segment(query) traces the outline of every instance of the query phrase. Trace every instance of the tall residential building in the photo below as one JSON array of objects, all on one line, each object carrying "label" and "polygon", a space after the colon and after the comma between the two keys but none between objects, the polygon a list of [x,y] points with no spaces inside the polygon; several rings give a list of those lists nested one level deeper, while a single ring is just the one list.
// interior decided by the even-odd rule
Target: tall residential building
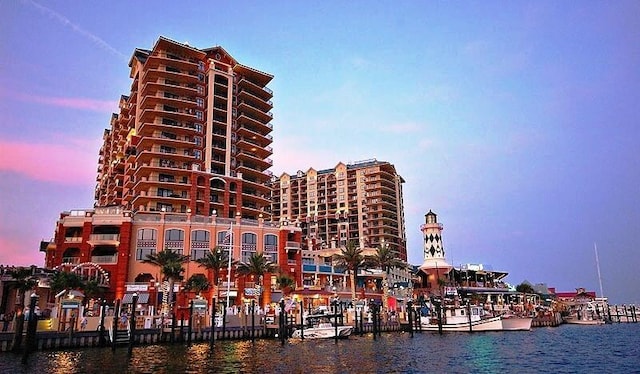
[{"label": "tall residential building", "polygon": [[272,218],[281,222],[298,222],[302,229],[303,241],[303,254],[305,263],[319,263],[311,260],[317,251],[343,246],[349,241],[354,241],[365,249],[375,248],[384,243],[390,246],[400,259],[407,261],[405,226],[402,187],[403,179],[396,171],[395,166],[387,162],[373,159],[350,164],[339,163],[335,168],[316,171],[312,167],[306,172],[299,171],[294,175],[284,174],[272,181]]},{"label": "tall residential building", "polygon": [[266,184],[270,179],[272,131],[272,91],[266,86],[274,76],[239,63],[220,46],[201,49],[160,37],[151,50],[136,49],[130,61],[131,92],[120,99],[120,112],[112,116],[110,128],[104,131],[104,143],[100,150],[96,191],[95,196],[97,206],[121,206],[134,212],[155,211],[189,213],[209,216],[215,209],[221,217],[233,218],[237,215],[254,220],[269,219],[270,189]]}]

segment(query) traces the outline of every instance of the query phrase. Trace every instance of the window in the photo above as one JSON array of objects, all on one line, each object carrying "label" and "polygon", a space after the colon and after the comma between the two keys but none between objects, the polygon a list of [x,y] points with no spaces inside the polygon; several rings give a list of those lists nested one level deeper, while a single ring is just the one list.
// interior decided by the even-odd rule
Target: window
[{"label": "window", "polygon": [[158,187],[157,196],[164,197],[170,197],[172,194],[173,196],[173,191],[169,189],[159,188]]},{"label": "window", "polygon": [[139,229],[137,233],[137,239],[140,240],[156,240],[156,233],[157,233],[155,229]]},{"label": "window", "polygon": [[165,240],[168,241],[183,241],[184,239],[184,231],[179,229],[170,229],[165,231]]},{"label": "window", "polygon": [[170,147],[163,145],[161,145],[160,148],[160,152],[162,153],[166,153],[175,154],[176,152],[176,148]]},{"label": "window", "polygon": [[196,100],[198,107],[204,107],[204,99],[199,97],[197,98],[196,99]]},{"label": "window", "polygon": [[231,236],[228,230],[224,230],[226,231],[219,231],[217,234],[217,245],[222,247],[226,247],[230,245],[231,243]]},{"label": "window", "polygon": [[199,120],[203,120],[204,116],[203,118],[203,112],[201,111],[196,111],[196,116],[198,119]]},{"label": "window", "polygon": [[200,137],[196,136],[195,138],[194,136],[194,144],[196,144],[198,146],[202,146],[202,141],[203,141],[202,137]]},{"label": "window", "polygon": [[201,230],[193,230],[191,234],[191,239],[193,243],[193,241],[202,242],[209,242],[210,238],[210,234],[209,231]]},{"label": "window", "polygon": [[263,252],[265,257],[272,262],[277,263],[278,261],[278,246],[277,242],[278,236],[269,234],[265,236],[264,241],[265,239],[264,246],[264,250]]},{"label": "window", "polygon": [[241,261],[247,262],[252,255],[256,253],[257,249],[257,235],[252,233],[243,233],[242,236]]},{"label": "window", "polygon": [[146,248],[142,247],[136,249],[136,260],[139,261],[145,260],[147,259],[149,255],[154,255],[156,252],[155,248]]},{"label": "window", "polygon": [[172,205],[170,204],[162,203],[158,203],[157,206],[157,210],[161,211],[170,212],[172,211]]}]

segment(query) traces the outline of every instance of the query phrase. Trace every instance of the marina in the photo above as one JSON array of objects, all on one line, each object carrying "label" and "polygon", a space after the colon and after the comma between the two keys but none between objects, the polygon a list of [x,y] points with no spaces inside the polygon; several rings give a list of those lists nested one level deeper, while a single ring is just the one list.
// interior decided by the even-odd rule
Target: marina
[{"label": "marina", "polygon": [[34,352],[25,366],[20,363],[20,355],[8,353],[0,354],[0,372],[23,373],[57,373],[149,372],[160,373],[189,372],[193,373],[280,372],[294,373],[311,372],[347,373],[357,368],[359,372],[384,372],[407,373],[436,372],[462,373],[477,372],[551,372],[555,373],[636,372],[640,348],[637,343],[637,337],[640,332],[640,324],[608,324],[594,328],[571,325],[563,325],[557,328],[541,328],[522,333],[488,332],[479,334],[455,333],[441,335],[429,333],[386,333],[374,340],[370,333],[362,336],[355,334],[346,340],[296,340],[282,346],[275,340],[237,341],[220,341],[212,348],[208,343],[180,344],[154,344],[135,347],[129,355],[126,349],[90,348]]}]

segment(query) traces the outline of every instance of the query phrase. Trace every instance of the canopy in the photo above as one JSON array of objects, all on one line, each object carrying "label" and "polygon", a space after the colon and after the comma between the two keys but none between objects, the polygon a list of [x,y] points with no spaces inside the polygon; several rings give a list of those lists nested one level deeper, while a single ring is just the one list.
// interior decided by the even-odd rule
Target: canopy
[{"label": "canopy", "polygon": [[[148,303],[149,299],[149,293],[139,293],[138,295],[138,299],[137,303],[140,304],[144,304]],[[127,293],[123,296],[122,303],[123,304],[131,304],[133,301],[133,293]]]}]

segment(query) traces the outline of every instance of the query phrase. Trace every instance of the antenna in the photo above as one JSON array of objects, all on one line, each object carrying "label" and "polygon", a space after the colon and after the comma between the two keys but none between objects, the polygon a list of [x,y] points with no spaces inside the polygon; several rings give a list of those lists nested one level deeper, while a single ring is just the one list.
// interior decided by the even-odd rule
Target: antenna
[{"label": "antenna", "polygon": [[598,277],[599,282],[600,292],[601,297],[604,297],[602,283],[601,275],[600,270],[599,259],[598,255],[597,246],[595,242],[594,241],[594,246],[596,261]]}]

